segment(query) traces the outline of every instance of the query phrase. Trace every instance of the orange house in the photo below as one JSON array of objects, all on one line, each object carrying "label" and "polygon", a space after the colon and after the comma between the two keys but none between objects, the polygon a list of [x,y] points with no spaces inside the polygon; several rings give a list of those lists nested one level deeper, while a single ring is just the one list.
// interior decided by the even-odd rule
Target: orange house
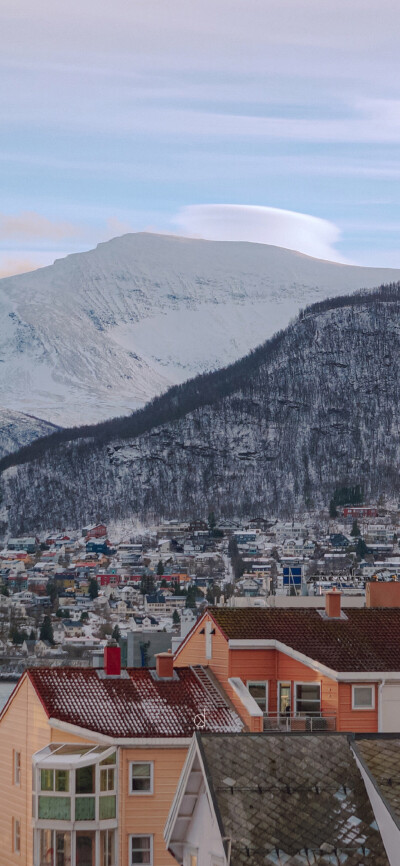
[{"label": "orange house", "polygon": [[400,731],[400,608],[348,608],[341,610],[340,593],[327,593],[325,610],[306,609],[210,608],[196,624],[175,653],[174,668],[195,663],[208,666],[215,675],[250,730],[306,731],[387,732]]},{"label": "orange house", "polygon": [[105,657],[105,669],[100,671],[90,668],[37,668],[28,670],[21,678],[0,716],[0,866],[137,866],[172,866],[174,860],[165,847],[163,830],[193,733],[197,728],[217,732],[243,730],[243,724],[207,671],[198,666],[173,671],[172,656],[166,652],[158,656],[156,670],[140,669],[121,670],[119,647],[107,647]]}]

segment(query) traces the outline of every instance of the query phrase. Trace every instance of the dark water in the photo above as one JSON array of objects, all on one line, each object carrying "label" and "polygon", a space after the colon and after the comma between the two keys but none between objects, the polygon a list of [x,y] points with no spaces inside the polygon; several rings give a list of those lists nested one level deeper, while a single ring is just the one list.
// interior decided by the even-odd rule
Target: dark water
[{"label": "dark water", "polygon": [[0,711],[7,701],[8,698],[14,688],[16,684],[16,681],[11,682],[5,681],[0,681]]}]

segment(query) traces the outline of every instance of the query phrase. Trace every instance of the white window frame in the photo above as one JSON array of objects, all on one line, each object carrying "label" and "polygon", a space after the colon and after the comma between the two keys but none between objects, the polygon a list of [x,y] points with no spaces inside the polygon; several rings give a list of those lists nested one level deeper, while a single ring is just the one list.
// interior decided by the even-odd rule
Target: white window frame
[{"label": "white window frame", "polygon": [[14,785],[20,786],[21,782],[21,752],[15,749],[13,755],[14,760],[13,761],[13,777]]},{"label": "white window frame", "polygon": [[[129,792],[131,796],[150,796],[154,794],[154,761],[147,761],[143,760],[141,761],[133,761],[129,763]],[[150,766],[150,788],[148,791],[140,790],[132,790],[132,770],[133,766],[138,765],[142,765],[146,764]]]},{"label": "white window frame", "polygon": [[[263,712],[268,713],[269,701],[269,684],[268,680],[247,680],[246,685],[250,693],[249,687],[254,686],[265,686],[265,709],[263,709]],[[257,699],[253,698],[256,702],[259,707]]]},{"label": "white window frame", "polygon": [[[363,711],[367,711],[375,710],[375,693],[376,689],[374,684],[361,683],[352,684],[352,710]],[[355,690],[358,688],[369,688],[371,693],[371,706],[361,706],[357,705],[355,697]]]},{"label": "white window frame", "polygon": [[[21,853],[21,821],[17,818],[13,818],[13,853],[20,855]],[[16,831],[18,826],[18,832]]]},{"label": "white window frame", "polygon": [[[320,681],[295,681],[293,685],[293,701],[294,705],[292,714],[296,717],[302,717],[301,714],[304,711],[297,711],[297,686],[319,686],[319,715],[322,716],[322,709],[321,705],[322,697],[322,685]],[[302,715],[308,715],[306,713]],[[302,700],[301,698],[298,700]]]},{"label": "white window frame", "polygon": [[137,833],[129,836],[129,866],[139,866],[138,861],[134,862],[132,858],[133,856],[133,840],[139,838],[148,838],[150,841],[150,862],[147,866],[154,866],[154,853],[153,855],[154,847],[154,838],[152,834],[144,833]]}]

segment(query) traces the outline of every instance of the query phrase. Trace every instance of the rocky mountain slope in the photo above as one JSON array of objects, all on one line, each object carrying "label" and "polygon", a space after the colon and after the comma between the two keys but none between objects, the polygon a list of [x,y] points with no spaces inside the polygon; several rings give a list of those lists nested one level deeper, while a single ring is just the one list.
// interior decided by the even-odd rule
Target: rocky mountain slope
[{"label": "rocky mountain slope", "polygon": [[21,448],[29,444],[37,438],[48,435],[54,432],[58,427],[40,419],[22,413],[0,408],[0,458]]},{"label": "rocky mountain slope", "polygon": [[90,520],[126,517],[130,515],[187,516],[213,509],[220,515],[274,514],[289,515],[301,508],[327,504],[336,485],[360,483],[371,496],[400,494],[400,284],[375,291],[323,302],[306,309],[294,323],[248,356],[225,369],[199,377],[175,387],[132,416],[82,430],[62,431],[0,462],[3,515],[12,533],[51,527],[79,526]]},{"label": "rocky mountain slope", "polygon": [[183,381],[200,372],[215,369],[237,360],[287,324],[300,308],[316,300],[400,279],[400,271],[346,266],[317,260],[288,250],[259,244],[205,241],[141,233],[127,235],[99,245],[94,251],[69,256],[44,269],[0,280],[0,406],[31,414],[63,426],[88,423],[127,413],[168,389],[171,384]]}]

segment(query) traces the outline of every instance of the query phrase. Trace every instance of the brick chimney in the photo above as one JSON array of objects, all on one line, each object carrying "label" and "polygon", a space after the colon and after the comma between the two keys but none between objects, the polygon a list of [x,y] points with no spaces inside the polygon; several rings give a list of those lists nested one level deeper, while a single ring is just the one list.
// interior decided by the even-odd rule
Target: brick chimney
[{"label": "brick chimney", "polygon": [[155,656],[156,660],[156,672],[158,677],[162,679],[168,679],[173,677],[173,658],[172,651],[170,650],[168,651],[159,653]]},{"label": "brick chimney", "polygon": [[104,650],[104,671],[107,676],[121,676],[121,648],[117,645],[107,645]]},{"label": "brick chimney", "polygon": [[325,594],[325,613],[326,617],[330,619],[334,619],[341,618],[341,592],[338,592],[335,588]]}]

